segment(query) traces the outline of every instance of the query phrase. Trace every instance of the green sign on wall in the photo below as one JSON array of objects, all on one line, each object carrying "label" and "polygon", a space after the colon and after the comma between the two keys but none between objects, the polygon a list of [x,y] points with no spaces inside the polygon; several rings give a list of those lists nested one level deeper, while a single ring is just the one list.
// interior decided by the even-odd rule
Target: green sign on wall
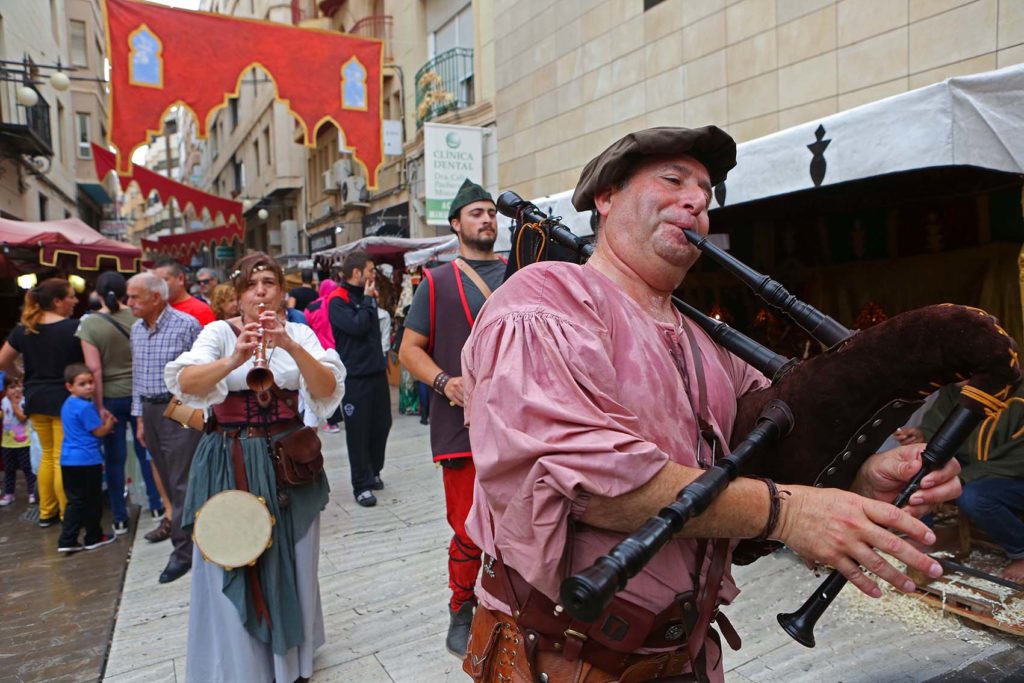
[{"label": "green sign on wall", "polygon": [[235,260],[235,247],[232,245],[224,246],[226,245],[218,245],[215,249],[215,258],[219,260]]}]

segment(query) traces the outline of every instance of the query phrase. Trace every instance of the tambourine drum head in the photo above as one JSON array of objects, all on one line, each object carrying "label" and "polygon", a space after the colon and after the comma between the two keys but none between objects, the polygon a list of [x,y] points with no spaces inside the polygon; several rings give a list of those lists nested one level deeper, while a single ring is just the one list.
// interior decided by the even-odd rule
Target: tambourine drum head
[{"label": "tambourine drum head", "polygon": [[270,546],[273,519],[264,501],[251,493],[229,489],[209,498],[196,515],[193,537],[204,558],[227,570],[252,564]]}]

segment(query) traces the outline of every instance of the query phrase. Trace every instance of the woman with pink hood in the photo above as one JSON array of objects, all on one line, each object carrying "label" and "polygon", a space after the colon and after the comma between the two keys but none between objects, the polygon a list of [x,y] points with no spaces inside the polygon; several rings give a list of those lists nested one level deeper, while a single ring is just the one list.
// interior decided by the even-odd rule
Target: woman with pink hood
[{"label": "woman with pink hood", "polygon": [[[335,349],[335,342],[333,332],[328,317],[328,308],[329,300],[334,296],[340,296],[344,294],[344,290],[339,289],[339,284],[329,277],[321,282],[319,288],[319,297],[309,304],[304,311],[308,325],[313,329],[324,349]],[[327,424],[323,426],[323,430],[330,433],[336,433],[340,432],[339,424],[342,420],[342,415],[339,407],[327,420]]]}]

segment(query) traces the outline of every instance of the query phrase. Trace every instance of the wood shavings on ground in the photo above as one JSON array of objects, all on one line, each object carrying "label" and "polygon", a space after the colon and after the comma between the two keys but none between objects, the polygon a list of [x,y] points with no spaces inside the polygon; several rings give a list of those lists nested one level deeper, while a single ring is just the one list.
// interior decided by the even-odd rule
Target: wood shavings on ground
[{"label": "wood shavings on ground", "polygon": [[1006,605],[1001,609],[993,612],[993,619],[1002,623],[1017,627],[1024,627],[1024,599],[1018,599]]},{"label": "wood shavings on ground", "polygon": [[[1015,600],[1006,606],[1004,590],[1010,594],[1013,590],[972,577],[956,575],[950,583],[936,582],[930,586],[942,593],[941,609],[937,609],[924,601],[920,593],[904,594],[878,578],[873,577],[882,588],[883,594],[881,598],[870,598],[852,586],[840,593],[840,599],[844,604],[840,611],[844,618],[865,619],[876,617],[891,618],[904,624],[915,632],[941,633],[978,646],[989,646],[994,640],[988,633],[968,626],[957,616],[945,610],[947,600],[955,602],[958,596],[993,603],[992,618],[1006,624],[1017,626],[1024,624],[1024,600]],[[977,559],[973,554],[968,560],[972,566],[985,565],[990,566],[993,558],[979,552]],[[882,557],[901,570],[905,570],[905,564],[881,552]],[[984,592],[979,592],[974,588],[979,588]]]},{"label": "wood shavings on ground", "polygon": [[922,602],[916,594],[905,594],[900,592],[883,582],[879,582],[883,590],[883,596],[877,599],[869,597],[851,585],[840,593],[839,600],[842,604],[837,611],[841,618],[851,623],[865,623],[871,620],[890,619],[899,622],[915,633],[933,633],[952,637],[979,647],[987,647],[995,641],[989,634],[967,626],[956,616],[936,609]]}]

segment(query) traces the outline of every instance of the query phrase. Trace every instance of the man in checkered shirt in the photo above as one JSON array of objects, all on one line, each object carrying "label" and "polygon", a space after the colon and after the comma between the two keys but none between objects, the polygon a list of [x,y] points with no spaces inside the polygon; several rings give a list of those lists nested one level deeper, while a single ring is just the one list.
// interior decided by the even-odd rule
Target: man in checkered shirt
[{"label": "man in checkered shirt", "polygon": [[190,571],[192,558],[192,540],[181,528],[181,514],[185,498],[191,461],[202,432],[186,428],[162,415],[172,398],[164,381],[164,367],[183,352],[190,350],[202,327],[195,318],[168,305],[168,287],[164,279],[146,271],[133,277],[127,283],[128,305],[138,319],[130,330],[133,367],[132,414],[138,421],[137,436],[149,451],[172,505],[171,538],[174,547],[167,565],[159,577],[159,583],[169,583]]}]

